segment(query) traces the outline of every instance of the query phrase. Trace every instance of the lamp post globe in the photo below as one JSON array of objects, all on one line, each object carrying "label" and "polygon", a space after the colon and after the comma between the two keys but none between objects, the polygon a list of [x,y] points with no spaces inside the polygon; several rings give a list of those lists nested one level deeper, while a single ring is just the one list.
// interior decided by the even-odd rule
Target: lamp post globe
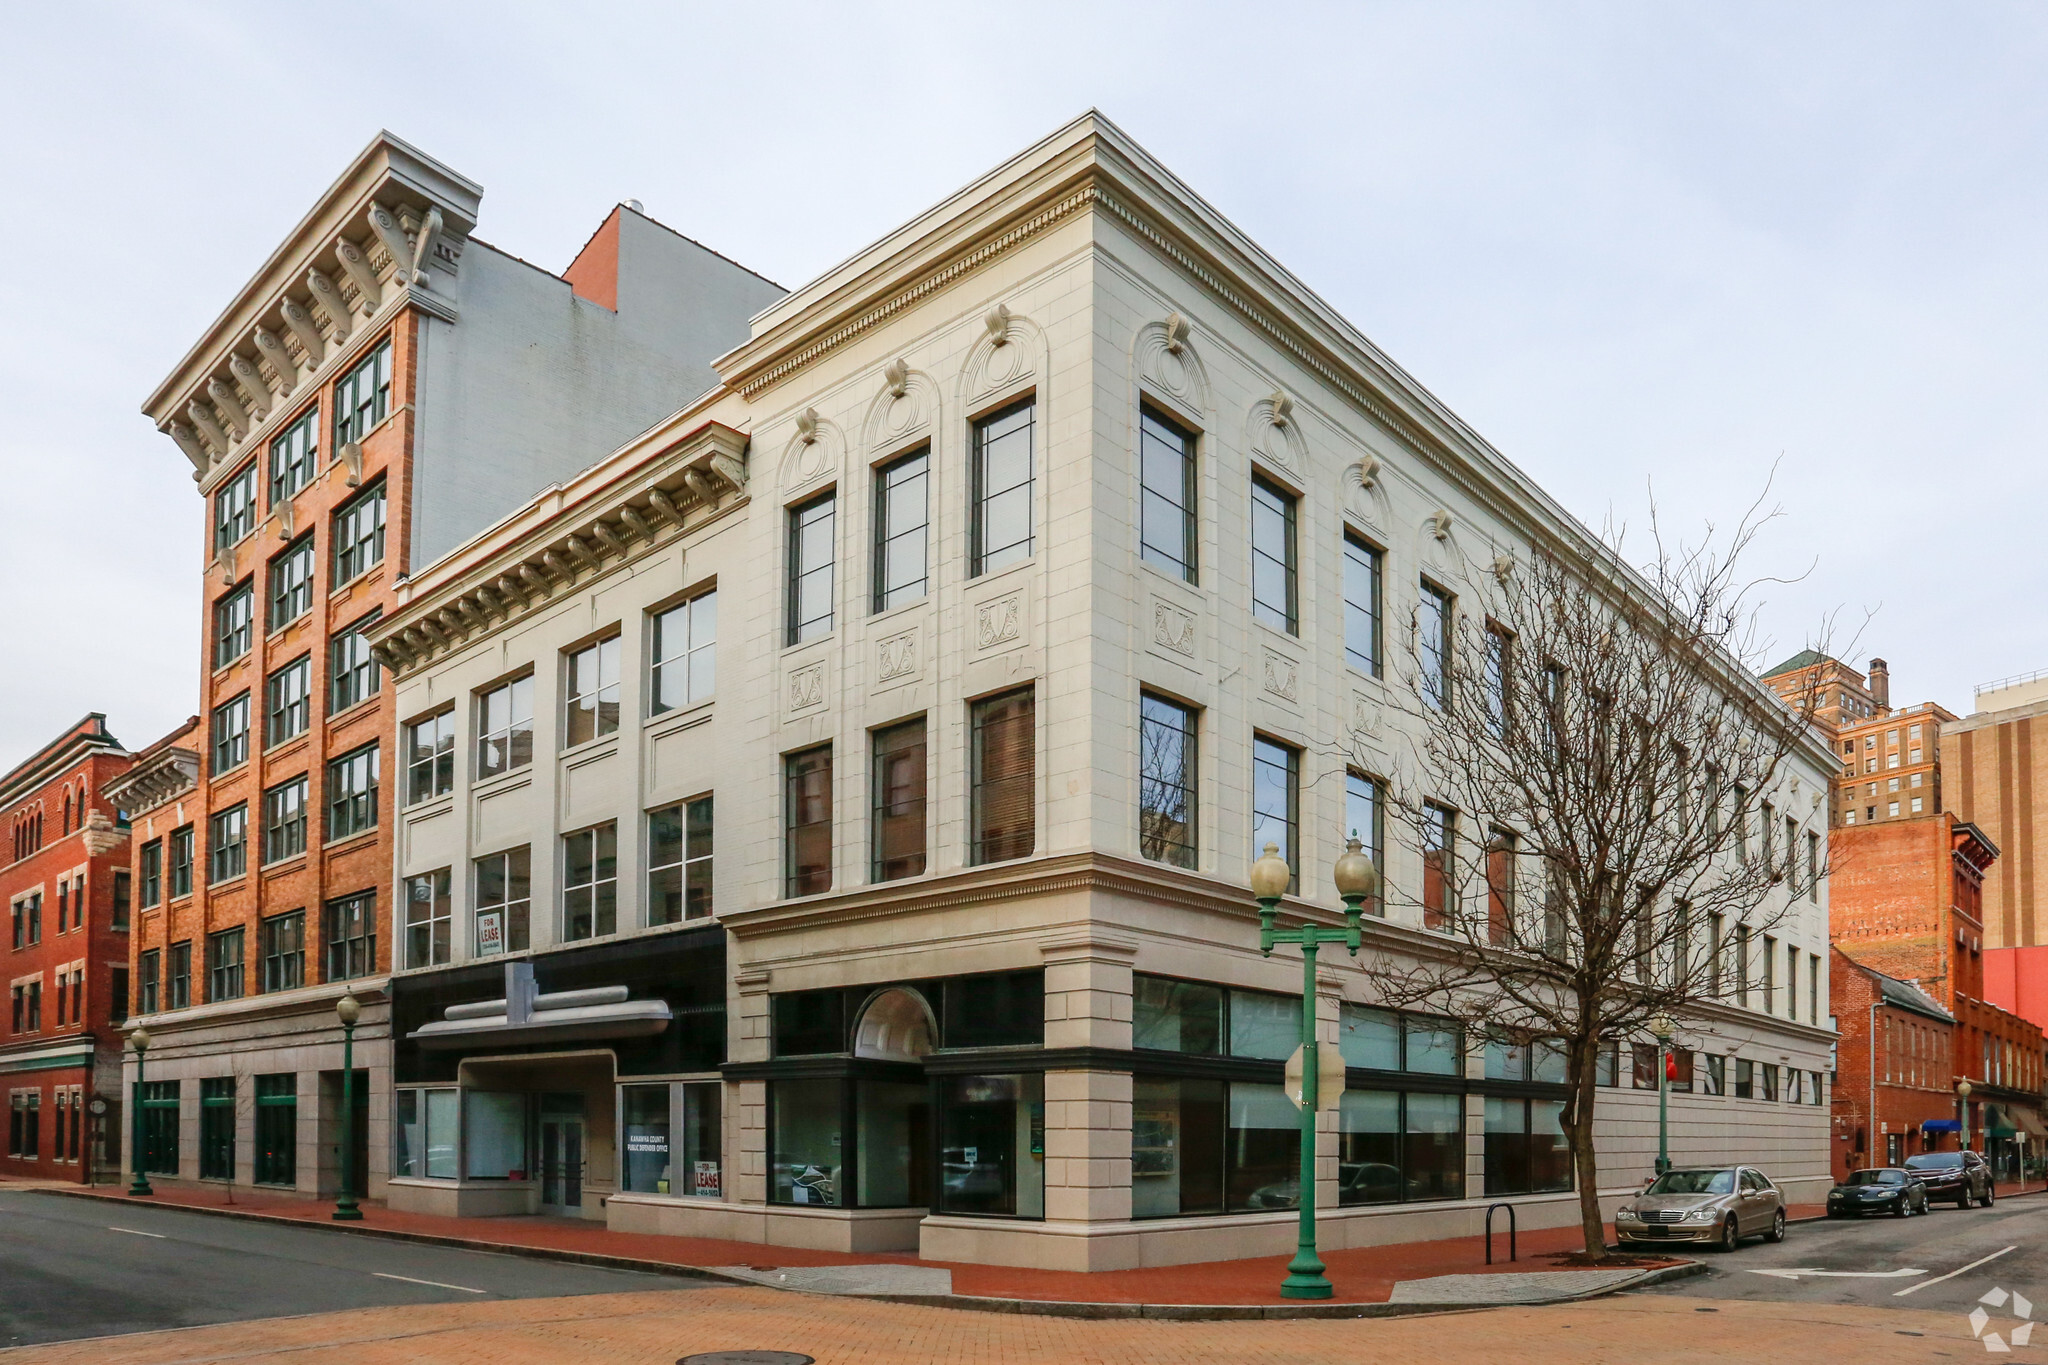
[{"label": "lamp post globe", "polygon": [[347,992],[336,1002],[335,1011],[344,1032],[344,1050],[342,1075],[341,1138],[339,1160],[340,1188],[332,1220],[356,1221],[362,1218],[350,1180],[354,1149],[355,1120],[354,1116],[352,1043],[354,1030],[360,1017],[361,1006],[351,992]]},{"label": "lamp post globe", "polygon": [[152,1040],[146,1028],[138,1027],[129,1034],[129,1041],[136,1054],[136,1078],[131,1107],[131,1144],[133,1156],[133,1180],[127,1193],[131,1196],[151,1196],[154,1192],[145,1175],[145,1151],[142,1101],[145,1093],[144,1078],[144,1065],[146,1053]]},{"label": "lamp post globe", "polygon": [[343,1028],[352,1028],[359,1021],[361,1006],[352,993],[343,995],[336,1003],[336,1013]]},{"label": "lamp post globe", "polygon": [[1254,897],[1262,902],[1277,899],[1284,895],[1292,879],[1292,873],[1286,861],[1280,857],[1277,843],[1269,842],[1264,845],[1262,855],[1250,868],[1250,884]]},{"label": "lamp post globe", "polygon": [[1361,843],[1355,833],[1347,840],[1344,852],[1338,858],[1333,870],[1333,879],[1339,895],[1347,904],[1368,899],[1374,895],[1379,886],[1379,874],[1370,859],[1363,852]]}]

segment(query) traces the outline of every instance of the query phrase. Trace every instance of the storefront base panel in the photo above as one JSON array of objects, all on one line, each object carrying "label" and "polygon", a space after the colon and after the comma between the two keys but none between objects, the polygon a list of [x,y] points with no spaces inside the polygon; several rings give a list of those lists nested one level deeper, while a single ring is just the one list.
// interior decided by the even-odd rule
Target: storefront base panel
[{"label": "storefront base panel", "polygon": [[473,1185],[395,1177],[388,1182],[386,1196],[389,1207],[397,1211],[452,1217],[494,1217],[531,1215],[539,1212],[538,1189],[532,1182],[518,1183],[493,1182]]},{"label": "storefront base panel", "polygon": [[919,1224],[927,1218],[924,1209],[832,1210],[727,1203],[722,1201],[675,1199],[621,1193],[610,1197],[606,1204],[608,1228],[617,1231],[707,1238],[844,1253],[918,1252],[920,1244]]}]

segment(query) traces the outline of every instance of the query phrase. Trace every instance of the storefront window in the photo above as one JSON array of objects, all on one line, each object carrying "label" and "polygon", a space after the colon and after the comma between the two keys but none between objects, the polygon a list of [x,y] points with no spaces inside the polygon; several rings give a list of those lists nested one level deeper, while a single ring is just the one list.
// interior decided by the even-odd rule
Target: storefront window
[{"label": "storefront window", "polygon": [[1340,1010],[1339,1047],[1346,1066],[1382,1070],[1401,1070],[1401,1018],[1392,1012],[1363,1008],[1346,1004]]},{"label": "storefront window", "polygon": [[[527,1107],[524,1093],[471,1090],[462,1092],[465,1114],[466,1174],[471,1179],[524,1179],[528,1168],[526,1153]],[[436,1096],[448,1092],[430,1092]]]},{"label": "storefront window", "polygon": [[783,1204],[836,1206],[841,1203],[842,1084],[835,1080],[784,1080],[771,1083],[770,1201]]},{"label": "storefront window", "polygon": [[1221,1052],[1222,1034],[1223,990],[1218,986],[1136,974],[1134,981],[1133,1047],[1213,1056]]},{"label": "storefront window", "polygon": [[1341,1099],[1339,1114],[1339,1203],[1355,1204],[1462,1197],[1464,1180],[1463,1101],[1460,1095],[1347,1089]]},{"label": "storefront window", "polygon": [[945,1212],[1041,1219],[1044,1211],[1044,1116],[1042,1075],[1034,1074],[949,1077],[942,1083],[939,1204]]},{"label": "storefront window", "polygon": [[1133,1133],[1133,1217],[1155,1217],[1296,1207],[1298,1184],[1299,1116],[1279,1086],[1204,1080],[1139,1076],[1134,1078]]},{"label": "storefront window", "polygon": [[1226,1201],[1231,1210],[1297,1207],[1301,1116],[1278,1086],[1233,1083],[1230,1088],[1229,1127],[1226,1134]]},{"label": "storefront window", "polygon": [[901,1207],[921,1204],[928,1198],[929,1090],[923,1083],[864,1080],[856,1082],[857,1144],[858,1179],[856,1185],[857,1202],[864,1207]]},{"label": "storefront window", "polygon": [[1301,1043],[1301,1006],[1298,999],[1249,991],[1231,991],[1230,996],[1230,1051],[1233,1056],[1284,1061]]},{"label": "storefront window", "polygon": [[716,1199],[722,1197],[722,1087],[718,1082],[684,1085],[684,1157],[688,1182],[678,1193],[699,1197]]},{"label": "storefront window", "polygon": [[663,1084],[622,1086],[623,1138],[622,1189],[631,1192],[661,1194],[680,1193],[673,1186],[670,1132],[671,1087]]},{"label": "storefront window", "polygon": [[457,1175],[459,1092],[453,1088],[426,1090],[409,1089],[397,1091],[396,1150],[394,1156],[394,1172],[402,1177],[452,1179]]},{"label": "storefront window", "polygon": [[1485,1152],[1486,1194],[1491,1195],[1562,1191],[1572,1188],[1570,1159],[1561,1126],[1562,1100],[1552,1100],[1488,1097],[1485,1103]]}]

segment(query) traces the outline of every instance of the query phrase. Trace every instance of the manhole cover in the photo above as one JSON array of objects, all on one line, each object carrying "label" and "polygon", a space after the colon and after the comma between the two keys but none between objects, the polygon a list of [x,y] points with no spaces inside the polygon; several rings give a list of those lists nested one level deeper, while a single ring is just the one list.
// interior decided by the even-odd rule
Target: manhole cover
[{"label": "manhole cover", "polygon": [[695,1354],[680,1358],[676,1365],[815,1365],[815,1359],[807,1355],[777,1350],[727,1350]]}]

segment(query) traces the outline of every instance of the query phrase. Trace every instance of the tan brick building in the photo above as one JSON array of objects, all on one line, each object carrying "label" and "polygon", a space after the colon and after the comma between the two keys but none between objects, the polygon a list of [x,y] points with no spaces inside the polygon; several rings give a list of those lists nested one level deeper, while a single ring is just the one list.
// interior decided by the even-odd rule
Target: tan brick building
[{"label": "tan brick building", "polygon": [[1947,799],[1959,816],[1979,826],[2002,849],[2002,857],[1985,878],[1986,944],[1995,949],[2048,944],[2048,918],[2039,914],[2037,896],[2044,868],[2038,834],[2039,814],[2048,803],[2048,676],[2034,675],[1977,689],[1975,711],[1945,728],[1941,753],[1950,784]]}]

